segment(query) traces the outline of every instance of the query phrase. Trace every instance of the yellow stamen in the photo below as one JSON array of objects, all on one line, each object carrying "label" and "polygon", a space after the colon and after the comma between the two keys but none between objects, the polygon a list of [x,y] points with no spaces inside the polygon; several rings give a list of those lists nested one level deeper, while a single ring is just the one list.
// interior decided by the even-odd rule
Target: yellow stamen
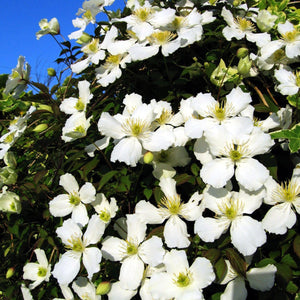
[{"label": "yellow stamen", "polygon": [[237,26],[243,31],[255,31],[255,27],[253,23],[251,21],[241,17],[237,16],[237,17],[234,21]]}]

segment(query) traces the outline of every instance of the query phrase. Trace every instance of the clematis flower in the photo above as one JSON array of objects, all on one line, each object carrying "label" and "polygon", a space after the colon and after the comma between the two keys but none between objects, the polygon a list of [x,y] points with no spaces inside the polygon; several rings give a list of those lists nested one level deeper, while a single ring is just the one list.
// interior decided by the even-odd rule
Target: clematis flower
[{"label": "clematis flower", "polygon": [[250,268],[246,273],[246,279],[236,273],[229,261],[225,260],[227,267],[227,271],[224,278],[221,280],[220,284],[227,284],[226,288],[220,297],[220,300],[246,300],[248,293],[245,284],[246,281],[248,281],[251,288],[260,291],[264,292],[270,290],[274,285],[275,278],[275,274],[277,270],[276,266],[269,264],[264,267],[256,268]]},{"label": "clematis flower", "polygon": [[73,114],[79,112],[85,112],[86,110],[87,105],[93,97],[93,94],[90,93],[90,83],[85,80],[83,81],[78,82],[79,96],[78,98],[72,97],[64,99],[60,106],[59,105],[60,110],[67,114]]},{"label": "clematis flower", "polygon": [[56,18],[52,18],[48,23],[48,20],[46,19],[42,19],[39,23],[41,30],[36,33],[36,37],[38,41],[42,36],[49,34],[54,35],[58,35],[60,32],[60,26],[57,19]]},{"label": "clematis flower", "polygon": [[137,291],[135,290],[131,290],[123,288],[120,281],[118,281],[113,283],[112,284],[111,289],[109,293],[107,295],[109,300],[121,300],[119,299],[125,300],[129,300],[133,298],[137,293]]},{"label": "clematis flower", "polygon": [[35,282],[29,285],[30,290],[35,288],[39,285],[44,281],[49,281],[49,280],[51,273],[51,265],[49,264],[46,256],[44,250],[40,249],[35,249],[34,251],[36,255],[37,259],[37,262],[35,263],[30,262],[25,265],[23,269],[23,279],[27,279]]},{"label": "clematis flower", "polygon": [[154,300],[155,299],[172,299],[176,300],[193,299],[203,299],[202,289],[211,284],[215,278],[215,276],[212,265],[208,259],[201,257],[197,257],[191,266],[189,266],[186,253],[184,250],[177,250],[173,249],[164,256],[164,263],[166,267],[166,272],[162,272],[154,273],[150,279],[149,284],[149,290]]},{"label": "clematis flower", "polygon": [[277,87],[277,88],[282,95],[294,95],[298,93],[300,86],[300,72],[298,72],[294,73],[285,69],[281,69],[279,70],[275,70],[274,76],[280,83]]},{"label": "clematis flower", "polygon": [[144,268],[144,263],[154,267],[162,263],[163,258],[165,251],[162,246],[162,239],[156,236],[153,236],[149,239],[145,240],[146,236],[146,224],[141,221],[138,216],[134,214],[135,215],[127,215],[127,236],[126,240],[110,236],[105,239],[102,244],[102,252],[104,258],[114,261],[121,261],[122,265],[121,266],[119,278],[121,287],[125,289],[134,290],[138,288],[143,277],[145,266]]},{"label": "clematis flower", "polygon": [[164,238],[168,247],[173,248],[175,247],[180,248],[187,248],[190,244],[189,235],[187,231],[187,225],[181,218],[191,221],[195,221],[200,216],[202,211],[199,205],[198,205],[202,198],[197,192],[193,194],[189,201],[187,203],[183,203],[180,196],[176,191],[176,181],[169,177],[162,177],[160,180],[160,187],[165,196],[161,199],[159,208],[157,208],[149,202],[143,200],[137,203],[135,208],[135,212],[140,218],[148,224],[160,224],[167,220],[167,221],[164,227]]},{"label": "clematis flower", "polygon": [[52,199],[49,203],[49,209],[51,214],[56,217],[63,217],[72,214],[72,218],[75,222],[81,226],[83,226],[87,224],[89,220],[85,204],[92,203],[95,199],[96,191],[94,187],[91,183],[87,182],[79,189],[79,186],[75,178],[72,174],[67,173],[61,176],[59,183],[65,190],[68,194],[61,194]]},{"label": "clematis flower", "polygon": [[300,36],[299,32],[295,27],[293,24],[288,21],[284,22],[286,23],[279,23],[277,27],[278,31],[280,34],[282,38],[277,40],[271,41],[263,46],[261,49],[261,56],[263,60],[267,59],[278,50],[284,48],[285,54],[287,57],[291,59],[296,58],[299,56],[300,46]]},{"label": "clematis flower", "polygon": [[16,193],[9,191],[7,191],[8,186],[3,186],[2,191],[0,194],[0,211],[1,211],[20,214],[22,209],[21,204],[20,198]]},{"label": "clematis flower", "polygon": [[215,218],[200,216],[196,221],[194,227],[195,231],[204,242],[212,242],[217,239],[230,228],[230,232],[232,243],[237,249],[241,253],[246,256],[254,253],[258,247],[262,246],[266,241],[266,234],[261,223],[247,215],[251,214],[261,206],[265,192],[262,188],[259,192],[251,193],[241,188],[239,192],[230,192],[224,188],[220,189],[216,189],[211,186],[210,185],[203,195],[203,206],[216,214]]},{"label": "clematis flower", "polygon": [[294,170],[291,180],[287,182],[279,184],[271,177],[266,181],[265,185],[267,192],[267,194],[264,200],[265,204],[273,205],[266,214],[262,221],[263,227],[267,232],[278,234],[285,234],[287,230],[293,226],[296,222],[297,218],[296,213],[300,214],[300,164],[298,164]]},{"label": "clematis flower", "polygon": [[83,236],[80,226],[71,219],[64,221],[61,227],[57,228],[56,232],[58,236],[62,241],[67,249],[70,249],[61,256],[59,262],[54,267],[52,274],[58,281],[59,284],[63,285],[67,285],[74,280],[80,269],[81,261],[81,257],[88,274],[88,279],[91,279],[94,273],[97,273],[100,269],[100,264],[102,257],[101,251],[96,246],[88,247],[92,244],[96,244],[100,241],[105,229],[105,224],[99,219],[98,215],[93,215],[90,220]]},{"label": "clematis flower", "polygon": [[224,19],[228,25],[222,30],[224,36],[229,42],[234,38],[240,40],[246,37],[247,40],[251,42],[255,42],[258,47],[261,47],[267,44],[271,39],[269,34],[265,32],[263,33],[254,33],[255,29],[255,24],[249,18],[237,16],[238,17],[234,18],[231,12],[224,7],[223,6],[221,14]]},{"label": "clematis flower", "polygon": [[23,56],[19,56],[18,61],[18,63],[15,69],[13,69],[11,74],[9,75],[5,88],[3,92],[6,94],[11,93],[9,92],[13,91],[13,94],[12,94],[14,98],[18,98],[22,91],[26,89],[27,84],[29,81],[30,74],[31,68],[29,64],[27,62],[25,66],[24,67],[25,61],[25,57]]},{"label": "clematis flower", "polygon": [[[265,133],[257,127],[251,129],[252,125],[244,121],[245,118],[241,118],[237,120],[234,127],[230,127],[230,133],[224,126],[219,126],[218,130],[206,130],[205,135],[205,139],[211,155],[211,159],[209,159],[209,153],[205,153],[204,157],[205,161],[200,173],[200,175],[204,182],[218,188],[225,186],[228,181],[234,174],[238,182],[247,189],[251,191],[260,189],[268,178],[270,172],[258,161],[252,157],[256,155],[266,153],[274,143],[269,134]],[[201,162],[201,155],[198,155]]]}]

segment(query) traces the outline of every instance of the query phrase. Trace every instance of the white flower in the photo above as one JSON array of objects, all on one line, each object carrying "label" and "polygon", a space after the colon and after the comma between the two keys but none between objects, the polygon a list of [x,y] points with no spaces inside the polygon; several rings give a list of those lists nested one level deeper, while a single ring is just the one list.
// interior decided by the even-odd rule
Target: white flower
[{"label": "white flower", "polygon": [[146,236],[146,230],[147,228],[145,223],[141,222],[137,215],[127,215],[127,236],[126,240],[110,236],[105,239],[102,244],[102,249],[103,257],[113,261],[121,261],[122,265],[121,266],[119,278],[121,287],[125,289],[134,290],[138,288],[143,277],[144,271],[144,263],[148,264],[151,266],[156,266],[162,263],[165,252],[162,246],[162,242],[161,238],[154,236],[147,240],[145,240]]},{"label": "white flower", "polygon": [[245,281],[248,281],[251,288],[262,292],[270,290],[273,287],[275,279],[275,274],[277,269],[274,265],[270,264],[264,267],[256,268],[252,268],[247,271],[245,280],[242,276],[237,274],[228,260],[225,260],[227,267],[227,271],[224,279],[219,284],[227,284],[225,291],[221,294],[220,300],[247,300],[247,290],[245,285]]},{"label": "white flower", "polygon": [[251,20],[244,17],[236,16],[238,17],[234,18],[231,12],[224,7],[223,7],[221,15],[225,20],[228,25],[224,28],[222,32],[225,38],[229,41],[235,38],[239,40],[245,37],[251,42],[255,42],[258,47],[261,47],[270,41],[270,35],[267,33],[253,33],[255,30],[255,25]]},{"label": "white flower", "polygon": [[100,219],[106,224],[106,227],[110,222],[111,218],[114,218],[118,209],[117,203],[115,198],[111,198],[109,202],[103,193],[98,193],[95,200],[92,204],[95,210],[98,214]]},{"label": "white flower", "polygon": [[144,221],[148,224],[160,224],[167,220],[167,221],[164,227],[164,238],[168,247],[173,248],[175,247],[180,248],[187,248],[190,244],[189,235],[187,231],[187,225],[181,218],[191,221],[195,221],[201,214],[201,209],[198,205],[202,197],[197,192],[193,194],[189,201],[187,203],[183,203],[176,191],[176,181],[169,177],[162,177],[160,180],[160,186],[165,196],[161,199],[159,208],[157,208],[149,202],[143,201],[138,202],[135,209],[135,213]]},{"label": "white flower", "polygon": [[203,299],[202,289],[211,284],[215,278],[215,276],[212,265],[208,259],[201,257],[197,257],[191,266],[189,266],[186,253],[184,250],[177,250],[173,249],[164,256],[164,263],[166,267],[166,272],[159,272],[152,275],[149,282],[149,291],[154,299],[170,299],[179,300],[190,299],[199,300]]},{"label": "white flower", "polygon": [[23,271],[24,273],[22,278],[34,281],[33,283],[29,285],[29,289],[34,289],[44,281],[49,281],[49,280],[51,273],[51,265],[49,264],[46,256],[44,250],[40,249],[35,249],[34,251],[36,255],[37,259],[38,262],[34,263],[28,263],[24,266]]},{"label": "white flower", "polygon": [[188,120],[185,124],[185,131],[187,135],[191,138],[199,138],[202,136],[202,132],[208,129],[212,129],[217,126],[221,124],[230,130],[235,124],[236,118],[240,117],[240,113],[249,106],[249,104],[252,100],[249,93],[244,93],[241,88],[237,87],[230,92],[226,97],[226,101],[221,103],[217,101],[212,97],[210,93],[203,94],[201,93],[197,94],[197,96],[191,99],[191,106],[194,110],[199,116],[199,118],[192,118]]},{"label": "white flower", "polygon": [[135,290],[124,289],[121,285],[120,281],[119,281],[112,283],[111,289],[109,293],[107,295],[109,300],[121,300],[119,299],[125,300],[129,300],[136,295],[137,291]]},{"label": "white flower", "polygon": [[73,281],[80,269],[80,265],[81,257],[88,274],[88,278],[91,280],[92,276],[100,270],[100,264],[102,257],[101,251],[96,247],[88,247],[89,245],[98,243],[103,235],[105,229],[105,225],[97,215],[93,215],[89,221],[88,225],[82,238],[82,232],[79,226],[71,219],[64,221],[61,227],[57,228],[56,232],[58,236],[69,250],[62,255],[58,263],[54,267],[52,274],[58,281],[59,284],[66,285]]},{"label": "white flower", "polygon": [[268,204],[273,206],[266,214],[262,221],[263,226],[265,230],[271,233],[280,234],[285,234],[287,230],[293,226],[296,222],[297,217],[294,210],[300,215],[300,164],[298,164],[294,170],[290,182],[281,183],[280,185],[271,177],[266,181],[265,185],[267,192],[264,202]]},{"label": "white flower", "polygon": [[275,70],[275,75],[274,73],[275,78],[281,83],[277,86],[277,88],[282,95],[294,95],[298,93],[300,86],[300,72],[298,72],[294,73],[285,69],[281,69],[279,70]]},{"label": "white flower", "polygon": [[101,300],[101,296],[96,294],[96,290],[95,286],[84,277],[79,277],[73,282],[72,287],[73,289],[82,300],[86,299],[91,300]]},{"label": "white flower", "polygon": [[60,33],[60,26],[57,19],[56,18],[52,18],[48,23],[48,20],[46,19],[42,19],[39,23],[41,30],[36,33],[36,36],[37,40],[41,39],[39,38],[47,34],[56,35]]},{"label": "white flower", "polygon": [[74,113],[86,111],[87,104],[89,104],[90,100],[93,98],[93,94],[91,94],[89,89],[90,85],[89,81],[83,80],[85,81],[80,81],[78,82],[79,96],[78,98],[72,97],[64,99],[62,103],[60,105],[60,110],[67,114],[74,114]]},{"label": "white flower", "polygon": [[256,23],[259,29],[264,32],[268,32],[269,31],[273,28],[278,17],[276,15],[272,15],[268,10],[260,10],[257,15],[256,19]]},{"label": "white flower", "polygon": [[96,191],[94,187],[91,183],[87,182],[79,189],[78,183],[73,175],[68,173],[61,176],[59,184],[67,191],[67,194],[61,194],[57,196],[49,202],[49,209],[51,214],[56,217],[62,217],[68,215],[72,212],[72,218],[75,222],[81,226],[87,225],[89,219],[85,205],[94,201],[95,199]]},{"label": "white flower", "polygon": [[88,127],[89,129],[91,117],[87,119],[86,120],[85,112],[76,112],[69,117],[66,122],[65,125],[62,130],[62,136],[61,138],[66,142],[71,142],[79,138],[85,137],[87,133]]},{"label": "white flower", "polygon": [[280,23],[278,25],[278,31],[281,35],[282,38],[277,40],[272,41],[268,43],[261,48],[261,53],[262,59],[267,59],[278,50],[285,47],[285,53],[288,58],[296,58],[299,56],[300,52],[300,35],[298,31],[294,26],[293,24],[288,21],[287,20],[284,24]]},{"label": "white flower", "polygon": [[22,208],[21,207],[20,197],[16,194],[13,192],[7,191],[7,186],[3,186],[2,191],[0,195],[0,211],[1,211],[20,214]]},{"label": "white flower", "polygon": [[23,295],[23,300],[33,300],[33,298],[29,289],[22,283],[21,287],[22,297]]},{"label": "white flower", "polygon": [[237,249],[241,253],[244,255],[250,255],[254,253],[258,247],[262,246],[266,241],[266,234],[261,223],[247,215],[243,214],[251,214],[261,206],[264,195],[264,190],[251,194],[242,189],[238,192],[230,192],[225,189],[216,189],[210,186],[203,195],[204,206],[215,213],[216,217],[213,218],[200,216],[195,223],[195,231],[204,242],[212,242],[217,239],[230,228],[230,232],[232,243]]},{"label": "white flower", "polygon": [[29,78],[31,69],[30,65],[27,62],[24,68],[25,58],[24,56],[19,56],[18,61],[18,63],[15,69],[13,69],[6,82],[6,86],[3,92],[6,94],[11,93],[9,92],[14,91],[13,93],[13,97],[17,98],[26,87],[28,82],[29,82]]},{"label": "white flower", "polygon": [[[235,126],[230,127],[230,133],[225,127],[221,126],[216,130],[206,130],[205,137],[207,145],[211,154],[211,159],[208,159],[209,153],[205,153],[204,159],[204,164],[200,172],[200,175],[204,182],[218,188],[225,186],[235,173],[236,180],[247,189],[251,191],[260,189],[269,176],[269,171],[257,160],[252,157],[256,155],[266,153],[274,143],[269,134],[265,133],[256,126],[251,131],[251,125],[244,121],[247,118],[235,118]],[[198,155],[201,162],[202,157]]]}]

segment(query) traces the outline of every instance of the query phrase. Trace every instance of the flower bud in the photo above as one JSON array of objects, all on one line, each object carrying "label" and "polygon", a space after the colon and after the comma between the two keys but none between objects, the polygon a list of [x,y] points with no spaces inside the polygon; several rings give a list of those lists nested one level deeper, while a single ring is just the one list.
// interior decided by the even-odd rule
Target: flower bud
[{"label": "flower bud", "polygon": [[48,76],[52,77],[56,76],[56,72],[55,69],[51,68],[48,68],[47,71]]},{"label": "flower bud", "polygon": [[48,124],[40,124],[36,126],[33,130],[35,132],[39,133],[47,129],[48,128]]},{"label": "flower bud", "polygon": [[12,267],[8,269],[6,273],[6,279],[7,279],[11,278],[14,274],[15,273],[15,269]]},{"label": "flower bud", "polygon": [[92,37],[88,34],[84,32],[83,32],[81,36],[80,37],[76,42],[82,45],[82,44],[86,44],[90,42],[92,39]]},{"label": "flower bud", "polygon": [[144,163],[149,164],[152,162],[154,157],[152,152],[149,151],[145,153],[144,156]]},{"label": "flower bud", "polygon": [[245,58],[249,53],[248,49],[243,47],[242,47],[238,49],[237,52],[237,57],[240,58]]},{"label": "flower bud", "polygon": [[37,110],[46,110],[50,112],[51,113],[53,113],[52,107],[48,105],[42,104],[38,104],[37,106]]},{"label": "flower bud", "polygon": [[11,185],[16,183],[18,175],[17,174],[14,169],[8,166],[7,166],[0,169],[0,184],[1,188],[3,185]]},{"label": "flower bud", "polygon": [[17,164],[17,163],[14,153],[10,151],[8,151],[4,156],[4,161],[7,166],[12,168],[16,168]]},{"label": "flower bud", "polygon": [[96,291],[96,294],[99,295],[103,295],[107,294],[110,290],[111,289],[111,285],[109,281],[108,283],[106,280],[106,282],[102,282],[98,284]]},{"label": "flower bud", "polygon": [[21,211],[21,204],[20,199],[18,195],[12,192],[8,191],[6,186],[4,186],[0,195],[0,210],[5,212],[18,213],[18,215]]},{"label": "flower bud", "polygon": [[244,76],[248,75],[252,65],[252,61],[249,58],[249,56],[244,57],[246,58],[241,58],[238,64],[238,73]]}]

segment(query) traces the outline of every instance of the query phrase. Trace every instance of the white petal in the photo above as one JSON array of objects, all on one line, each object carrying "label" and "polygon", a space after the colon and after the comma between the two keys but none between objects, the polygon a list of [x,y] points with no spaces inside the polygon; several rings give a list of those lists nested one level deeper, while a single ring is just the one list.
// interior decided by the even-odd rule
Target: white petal
[{"label": "white petal", "polygon": [[206,242],[213,242],[217,239],[224,233],[225,233],[230,225],[230,221],[224,218],[220,219],[211,218],[207,217],[201,217],[196,220],[194,227],[194,230],[196,234],[198,234],[201,239]]},{"label": "white petal", "polygon": [[80,261],[81,253],[74,251],[68,251],[62,255],[58,263],[54,266],[54,270],[52,271],[52,275],[57,279],[59,284],[63,285],[67,285],[74,280],[80,269]]},{"label": "white petal", "polygon": [[161,178],[159,185],[166,198],[171,199],[177,196],[176,187],[176,181],[172,178]]},{"label": "white petal", "polygon": [[232,116],[235,116],[243,110],[248,106],[248,104],[252,102],[252,99],[250,93],[244,93],[239,86],[236,88],[231,90],[231,91],[226,97],[226,108],[228,104],[232,110]]},{"label": "white petal", "polygon": [[149,289],[153,299],[172,299],[175,295],[176,291],[176,287],[173,283],[173,277],[168,274],[164,272],[160,272],[162,273],[154,273],[150,279],[149,284]]},{"label": "white petal", "polygon": [[116,138],[114,139],[119,139],[125,136],[125,135],[122,129],[121,123],[113,117],[108,113],[107,112],[103,112],[98,122],[98,130],[99,130],[101,134],[111,137]]},{"label": "white petal", "polygon": [[262,226],[261,222],[255,220],[248,216],[241,216],[243,217],[238,217],[232,221],[230,231],[233,245],[237,248],[239,252],[246,256],[251,255],[256,251],[257,247],[262,246],[266,241],[266,234]]},{"label": "white petal", "polygon": [[146,224],[161,224],[164,220],[165,218],[160,214],[160,210],[150,203],[144,200],[142,200],[138,202],[135,208],[135,214],[137,214],[142,221],[146,222]]},{"label": "white petal", "polygon": [[247,296],[247,290],[245,286],[245,282],[243,278],[241,277],[237,277],[237,278],[233,280],[228,283],[225,290],[223,294],[221,295],[220,300],[246,300]]},{"label": "white petal", "polygon": [[178,274],[184,271],[189,269],[189,265],[186,252],[183,250],[177,250],[173,249],[169,252],[167,252],[164,258],[164,263],[166,267],[167,273],[171,275],[176,274]]},{"label": "white petal", "polygon": [[64,244],[72,247],[73,246],[70,242],[70,238],[73,237],[71,236],[81,238],[82,234],[82,232],[80,228],[76,223],[75,221],[71,219],[68,219],[64,221],[62,226],[57,228],[56,231],[57,234],[60,239],[61,237],[61,239]]},{"label": "white petal", "polygon": [[121,162],[125,162],[128,165],[135,167],[139,159],[141,158],[142,154],[142,147],[140,143],[136,137],[132,137],[128,138],[125,138],[120,141],[114,148],[111,154],[111,161],[114,162],[117,160]]},{"label": "white petal", "polygon": [[105,223],[101,220],[97,214],[94,214],[89,221],[88,226],[84,234],[83,239],[85,245],[95,244],[99,242],[104,232],[105,228]]},{"label": "white petal", "polygon": [[164,229],[164,235],[165,241],[168,247],[171,248],[177,247],[178,248],[184,248],[188,247],[190,244],[189,238],[188,240],[189,235],[187,232],[187,226],[185,222],[180,219],[177,215],[172,215],[166,223]]},{"label": "white petal", "polygon": [[40,265],[37,263],[26,263],[24,267],[23,268],[23,279],[26,279],[34,281],[39,280],[40,278],[38,275],[38,273]]},{"label": "white petal", "polygon": [[74,205],[70,203],[69,195],[67,194],[62,194],[60,195],[59,195],[54,198],[49,203],[49,210],[51,214],[55,217],[62,217],[67,215],[71,213],[74,207]]},{"label": "white petal", "polygon": [[237,165],[235,173],[235,174],[237,181],[247,189],[250,191],[254,191],[260,189],[269,177],[269,172],[267,168],[255,159],[251,158],[245,158],[237,162]]},{"label": "white petal", "polygon": [[75,178],[72,174],[67,173],[63,175],[60,178],[59,184],[70,194],[76,192],[78,192],[79,188],[78,184]]},{"label": "white petal", "polygon": [[273,287],[275,279],[275,274],[277,270],[277,269],[274,265],[270,264],[266,266],[261,268],[253,268],[249,270],[246,274],[246,276],[249,282],[251,288],[257,290],[264,292],[269,290]]},{"label": "white petal", "polygon": [[185,131],[186,135],[193,139],[194,138],[201,138],[203,133],[204,127],[204,120],[206,119],[201,120],[197,119],[189,119],[185,124]]},{"label": "white petal", "polygon": [[204,164],[200,172],[200,175],[203,181],[207,184],[209,184],[216,188],[220,188],[226,185],[227,181],[233,176],[234,172],[234,165],[230,158],[218,158]]},{"label": "white petal", "polygon": [[197,159],[203,164],[204,164],[212,160],[213,158],[213,157],[210,151],[209,145],[206,140],[204,136],[198,139],[197,139],[194,145],[194,153]]},{"label": "white petal", "polygon": [[140,258],[136,255],[133,255],[128,257],[123,261],[121,266],[119,278],[120,282],[122,288],[127,289],[134,290],[138,288],[143,277],[144,268],[144,264]]},{"label": "white petal", "polygon": [[127,240],[134,240],[135,244],[139,245],[145,238],[146,234],[147,227],[145,222],[142,222],[138,215],[134,214],[129,215],[128,213],[127,218]]},{"label": "white petal", "polygon": [[86,204],[91,202],[95,200],[96,189],[95,188],[91,183],[87,182],[80,188],[79,192],[80,198],[82,202]]},{"label": "white petal", "polygon": [[138,254],[144,262],[145,263],[153,267],[154,267],[162,263],[165,252],[161,238],[160,238],[156,236],[152,236],[151,238],[145,241],[140,245]]},{"label": "white petal", "polygon": [[201,289],[206,287],[211,284],[214,280],[215,278],[215,274],[212,265],[208,259],[201,257],[197,257],[193,264],[191,265],[190,270],[193,275],[193,279],[197,282],[197,286]]},{"label": "white petal", "polygon": [[[79,277],[73,282],[72,287],[73,289],[78,295],[81,299],[83,299],[88,296],[87,295],[92,297],[96,300],[94,297],[96,292],[95,287],[84,277]],[[90,299],[92,299],[91,297]]]},{"label": "white petal", "polygon": [[127,242],[118,238],[109,236],[105,239],[104,240],[102,244],[102,253],[104,258],[113,261],[121,261],[127,254]]},{"label": "white petal", "polygon": [[34,251],[36,255],[38,263],[42,266],[46,268],[48,267],[48,260],[45,254],[44,250],[40,249],[35,249]]},{"label": "white petal", "polygon": [[102,257],[101,251],[98,248],[94,247],[88,247],[90,248],[86,248],[83,253],[83,263],[88,273],[88,278],[91,280],[94,273],[97,273],[100,269],[100,264]]},{"label": "white petal", "polygon": [[117,282],[113,283],[110,291],[108,294],[108,299],[111,300],[121,300],[119,299],[125,300],[129,300],[133,297],[134,297],[137,292],[136,290],[131,290],[123,289],[121,286],[120,282]]},{"label": "white petal", "polygon": [[76,206],[74,206],[74,209],[73,209],[71,218],[81,227],[85,226],[88,222],[89,220],[86,208],[84,204],[82,203],[80,203]]},{"label": "white petal", "polygon": [[296,216],[291,207],[291,203],[282,203],[274,206],[268,211],[262,221],[263,228],[267,231],[271,233],[280,234],[285,234],[287,230],[288,229],[292,227],[296,222]]}]

